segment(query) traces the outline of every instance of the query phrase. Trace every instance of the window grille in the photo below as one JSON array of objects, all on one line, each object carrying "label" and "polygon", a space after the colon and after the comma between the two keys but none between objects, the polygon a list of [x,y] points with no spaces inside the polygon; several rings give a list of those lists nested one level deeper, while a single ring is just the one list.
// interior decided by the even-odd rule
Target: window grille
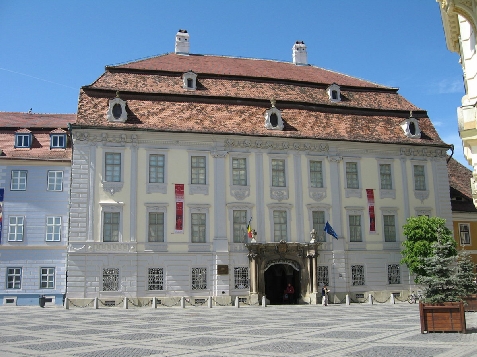
[{"label": "window grille", "polygon": [[207,289],[207,269],[205,268],[192,268],[192,287],[191,285],[192,290],[202,290]]},{"label": "window grille", "polygon": [[383,215],[384,232],[385,242],[396,242],[396,233],[395,216],[393,215]]},{"label": "window grille", "polygon": [[365,285],[364,266],[362,265],[353,265],[351,266],[352,276],[352,285],[354,286]]},{"label": "window grille", "polygon": [[317,266],[317,284],[320,285],[324,285],[328,286],[329,284],[329,275],[328,266]]},{"label": "window grille", "polygon": [[235,267],[234,270],[234,283],[235,289],[248,289],[249,287],[249,268],[247,267]]},{"label": "window grille", "polygon": [[414,174],[415,190],[426,190],[425,174],[424,167],[423,165],[414,165]]},{"label": "window grille", "polygon": [[7,289],[21,289],[22,268],[7,268]]},{"label": "window grille", "polygon": [[8,241],[23,241],[24,223],[24,217],[22,216],[10,216],[9,219]]},{"label": "window grille", "polygon": [[356,162],[347,162],[346,165],[346,172],[347,188],[350,189],[358,189],[359,187],[358,172],[358,166]]},{"label": "window grille", "polygon": [[121,154],[119,153],[106,153],[105,156],[105,181],[108,182],[121,182]]},{"label": "window grille", "polygon": [[61,239],[61,216],[57,216],[59,217],[47,217],[46,234],[46,241],[60,241]]},{"label": "window grille", "polygon": [[204,156],[191,156],[191,184],[206,184],[206,157]]},{"label": "window grille", "polygon": [[55,285],[55,268],[41,268],[40,287],[42,289],[53,289]]},{"label": "window grille", "polygon": [[247,174],[246,159],[244,158],[233,158],[232,161],[232,173],[233,185],[246,186],[247,184]]},{"label": "window grille", "polygon": [[119,291],[119,268],[103,268],[103,291]]},{"label": "window grille", "polygon": [[236,243],[245,243],[247,238],[247,211],[245,210],[234,210],[233,213],[233,242]]},{"label": "window grille", "polygon": [[164,183],[164,170],[165,156],[163,155],[156,154],[153,154],[149,155],[149,183]]},{"label": "window grille", "polygon": [[191,229],[192,237],[191,242],[194,243],[205,243],[206,241],[206,214],[204,213],[192,213],[191,216]]},{"label": "window grille", "polygon": [[163,286],[164,286],[163,282],[164,278],[163,272],[163,268],[149,268],[148,271],[148,290],[152,291],[163,290]]},{"label": "window grille", "polygon": [[323,186],[322,162],[320,161],[310,161],[310,177],[311,187],[314,188],[322,188]]},{"label": "window grille", "polygon": [[316,241],[321,242],[325,242],[326,240],[326,234],[324,230],[325,224],[325,212],[323,211],[313,211],[312,213],[313,225],[313,229],[315,229],[316,233]]},{"label": "window grille", "polygon": [[394,187],[392,187],[391,164],[381,164],[379,165],[380,169],[380,173],[381,189],[386,190],[390,190]]},{"label": "window grille", "polygon": [[465,223],[466,224],[459,224],[459,228],[460,242],[461,245],[470,245],[470,228],[469,224]]},{"label": "window grille", "polygon": [[388,265],[388,284],[400,284],[401,282],[400,272],[400,268],[399,264],[392,264]]},{"label": "window grille", "polygon": [[27,180],[27,171],[23,170],[15,170],[11,171],[11,190],[14,191],[19,190],[23,191],[26,190]]},{"label": "window grille", "polygon": [[350,215],[349,218],[350,241],[351,242],[362,242],[361,221],[361,216],[359,215]]},{"label": "window grille", "polygon": [[148,233],[148,242],[164,242],[164,212],[149,212],[149,218],[148,222],[149,226]]},{"label": "window grille", "polygon": [[275,187],[286,187],[285,174],[285,160],[279,159],[272,159],[272,186]]},{"label": "window grille", "polygon": [[275,242],[279,242],[282,240],[287,241],[287,212],[285,211],[280,211],[276,210],[278,211],[273,211],[274,225],[274,240]]},{"label": "window grille", "polygon": [[63,189],[63,171],[48,171],[48,175],[47,180],[48,191],[62,191]]},{"label": "window grille", "polygon": [[103,235],[103,242],[119,242],[119,228],[120,212],[104,212]]}]

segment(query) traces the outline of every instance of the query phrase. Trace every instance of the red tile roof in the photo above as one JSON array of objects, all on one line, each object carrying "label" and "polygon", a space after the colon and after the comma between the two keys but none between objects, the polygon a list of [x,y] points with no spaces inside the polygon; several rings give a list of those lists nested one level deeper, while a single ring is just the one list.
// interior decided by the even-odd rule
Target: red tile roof
[{"label": "red tile roof", "polygon": [[13,128],[67,128],[67,123],[74,123],[76,120],[76,114],[41,114],[33,113],[11,112],[0,112],[0,128],[4,127]]},{"label": "red tile roof", "polygon": [[[472,171],[452,158],[447,162],[449,182],[451,190],[451,199],[452,211],[457,212],[477,212],[477,210],[473,203],[471,185]],[[456,197],[461,199],[459,200],[455,200]]]}]

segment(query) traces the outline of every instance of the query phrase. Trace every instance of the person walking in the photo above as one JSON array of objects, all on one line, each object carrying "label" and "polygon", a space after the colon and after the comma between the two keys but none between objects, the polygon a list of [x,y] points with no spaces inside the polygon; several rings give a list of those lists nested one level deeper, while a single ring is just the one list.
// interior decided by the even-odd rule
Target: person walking
[{"label": "person walking", "polygon": [[292,283],[288,283],[287,287],[285,291],[285,292],[288,296],[288,301],[290,304],[294,304],[295,303],[294,294],[294,287],[290,284]]},{"label": "person walking", "polygon": [[330,291],[326,285],[322,288],[322,304],[323,306],[327,306],[328,304],[328,295]]}]

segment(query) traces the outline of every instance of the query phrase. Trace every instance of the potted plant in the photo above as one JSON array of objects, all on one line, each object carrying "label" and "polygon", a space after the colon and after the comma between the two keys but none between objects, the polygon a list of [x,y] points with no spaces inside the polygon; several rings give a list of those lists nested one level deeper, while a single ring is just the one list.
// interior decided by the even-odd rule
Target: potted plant
[{"label": "potted plant", "polygon": [[467,296],[469,291],[469,284],[474,280],[460,269],[467,258],[458,254],[455,241],[450,230],[445,227],[445,220],[441,218],[420,216],[409,218],[404,226],[404,233],[408,238],[403,244],[405,248],[402,252],[403,256],[402,262],[406,264],[411,272],[415,275],[415,282],[424,286],[424,301],[420,301],[421,333],[428,332],[466,332],[465,315],[463,301],[463,297]]}]

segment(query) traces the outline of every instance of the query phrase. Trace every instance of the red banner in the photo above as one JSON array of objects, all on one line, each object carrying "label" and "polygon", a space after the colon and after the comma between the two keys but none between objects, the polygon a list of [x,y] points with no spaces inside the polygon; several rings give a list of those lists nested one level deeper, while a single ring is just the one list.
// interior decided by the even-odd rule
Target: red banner
[{"label": "red banner", "polygon": [[175,184],[176,207],[176,214],[175,233],[183,233],[183,218],[184,192],[184,184]]},{"label": "red banner", "polygon": [[374,190],[372,189],[366,189],[368,204],[368,208],[370,220],[370,232],[375,232],[375,216],[374,203],[375,205],[374,196]]}]

